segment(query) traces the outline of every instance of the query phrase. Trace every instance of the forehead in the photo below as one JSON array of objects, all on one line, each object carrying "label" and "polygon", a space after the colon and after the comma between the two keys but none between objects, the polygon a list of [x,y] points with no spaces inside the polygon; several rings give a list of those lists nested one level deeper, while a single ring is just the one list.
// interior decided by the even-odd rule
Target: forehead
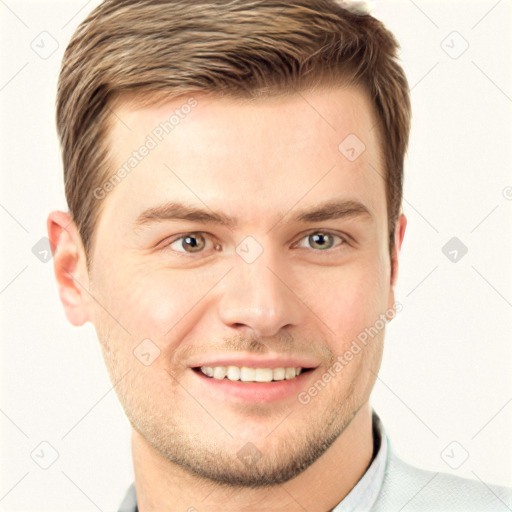
[{"label": "forehead", "polygon": [[354,88],[327,88],[311,92],[302,92],[279,97],[244,100],[203,95],[185,95],[164,104],[143,107],[127,100],[117,106],[108,141],[112,160],[111,175],[124,167],[123,177],[104,200],[104,215],[108,216],[109,210],[121,211],[126,224],[133,222],[143,210],[168,201],[183,201],[196,206],[206,206],[247,223],[261,223],[265,217],[270,222],[298,204],[305,206],[334,198],[342,198],[361,201],[377,216],[385,216],[385,187],[376,120],[371,103],[364,93]]}]

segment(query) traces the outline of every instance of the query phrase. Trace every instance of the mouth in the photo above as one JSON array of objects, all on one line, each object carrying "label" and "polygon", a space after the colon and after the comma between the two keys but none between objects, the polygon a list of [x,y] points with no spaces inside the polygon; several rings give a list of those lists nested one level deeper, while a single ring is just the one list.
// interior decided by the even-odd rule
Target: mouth
[{"label": "mouth", "polygon": [[248,353],[229,354],[203,354],[196,359],[187,361],[187,366],[195,378],[190,381],[191,391],[219,406],[223,403],[238,404],[251,404],[274,403],[293,402],[301,391],[308,387],[317,374],[321,366],[320,362],[313,358],[301,355],[281,354],[267,354],[260,356]]},{"label": "mouth", "polygon": [[296,379],[301,374],[312,370],[312,368],[294,367],[281,367],[271,368],[240,366],[200,366],[192,369],[198,372],[209,378],[217,380],[228,380],[233,382],[264,383],[277,382]]}]

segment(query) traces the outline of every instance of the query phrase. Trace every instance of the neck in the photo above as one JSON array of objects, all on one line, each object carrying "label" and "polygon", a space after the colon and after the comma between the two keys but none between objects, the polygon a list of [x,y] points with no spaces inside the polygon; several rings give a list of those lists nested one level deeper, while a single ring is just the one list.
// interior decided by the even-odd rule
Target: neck
[{"label": "neck", "polygon": [[286,510],[292,512],[325,512],[330,510],[343,500],[363,475],[371,462],[373,449],[371,408],[368,401],[358,412],[351,422],[338,438],[320,458],[297,477],[281,485],[256,489],[221,486],[214,482],[202,479],[162,457],[160,453],[152,447],[138,431],[132,428],[132,451],[137,499],[139,512],[166,512],[185,511],[196,512],[206,509],[211,512]]}]

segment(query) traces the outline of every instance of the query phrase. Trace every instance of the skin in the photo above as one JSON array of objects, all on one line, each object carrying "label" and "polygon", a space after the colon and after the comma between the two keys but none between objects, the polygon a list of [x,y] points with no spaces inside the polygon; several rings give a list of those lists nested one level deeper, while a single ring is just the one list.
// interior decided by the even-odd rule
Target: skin
[{"label": "skin", "polygon": [[[55,273],[66,316],[73,325],[94,324],[110,377],[132,427],[132,448],[138,504],[140,512],[187,510],[278,510],[326,512],[342,501],[364,473],[372,458],[371,410],[369,399],[381,362],[384,328],[306,405],[299,402],[298,391],[307,391],[350,347],[355,337],[393,307],[399,253],[407,223],[403,214],[397,223],[391,257],[388,244],[385,186],[375,118],[367,96],[354,88],[324,88],[283,98],[246,101],[195,94],[198,105],[102,201],[102,212],[96,228],[89,272],[80,236],[68,212],[52,212],[48,219],[49,238],[53,245]],[[297,356],[315,368],[303,375],[296,392],[276,400],[242,400],[215,388],[190,367],[205,359],[223,356],[275,359]],[[118,119],[109,133],[114,164],[120,166],[162,120],[166,119],[189,98],[183,97],[159,106],[141,107],[127,100],[116,109]],[[169,200],[232,216],[238,224],[229,226],[186,220],[165,220],[133,228],[139,213]],[[330,201],[349,200],[363,204],[370,213],[304,223],[293,219],[297,213]],[[352,132],[364,142],[366,149],[356,160],[350,162],[337,147]],[[248,235],[254,238],[264,252],[250,264],[235,250]],[[134,356],[134,349],[147,338],[161,351],[147,367]],[[198,232],[204,235],[205,248],[194,253],[181,236]],[[258,449],[259,461],[248,464],[236,455],[249,443]],[[320,232],[335,235],[313,240],[308,236]]]}]

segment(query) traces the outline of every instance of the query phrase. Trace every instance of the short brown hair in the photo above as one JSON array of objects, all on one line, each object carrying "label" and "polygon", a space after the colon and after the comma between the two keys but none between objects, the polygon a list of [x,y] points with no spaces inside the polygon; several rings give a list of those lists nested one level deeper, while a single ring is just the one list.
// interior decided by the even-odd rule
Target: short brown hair
[{"label": "short brown hair", "polygon": [[371,16],[353,14],[333,0],[104,0],[78,27],[64,54],[58,87],[56,117],[62,152],[66,198],[72,216],[79,230],[89,262],[95,225],[99,217],[101,203],[92,192],[104,182],[111,171],[106,141],[113,102],[127,94],[142,94],[154,100],[198,92],[204,92],[237,98],[279,95],[322,85],[354,85],[362,88],[372,101],[378,121],[386,187],[390,249],[402,199],[404,156],[407,148],[410,128],[410,104],[408,84],[404,73],[397,61],[398,43],[382,22]]}]

